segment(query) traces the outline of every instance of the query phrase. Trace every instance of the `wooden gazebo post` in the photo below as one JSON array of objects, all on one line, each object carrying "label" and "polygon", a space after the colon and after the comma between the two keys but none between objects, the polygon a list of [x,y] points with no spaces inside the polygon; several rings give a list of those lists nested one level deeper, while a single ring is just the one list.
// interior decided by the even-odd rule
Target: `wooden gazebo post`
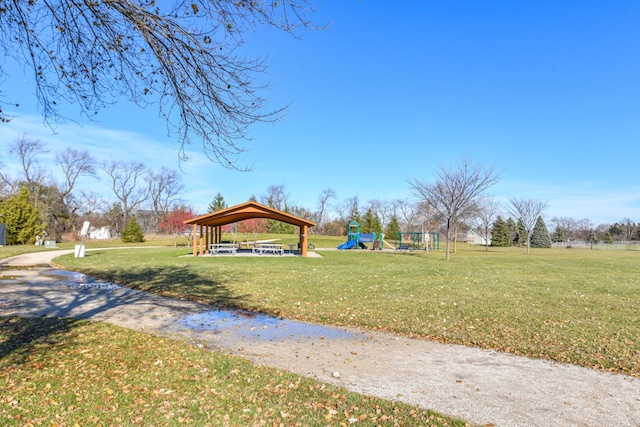
[{"label": "wooden gazebo post", "polygon": [[301,225],[300,228],[300,243],[301,256],[305,257],[307,256],[308,238],[307,233],[308,235],[308,227],[305,225]]}]

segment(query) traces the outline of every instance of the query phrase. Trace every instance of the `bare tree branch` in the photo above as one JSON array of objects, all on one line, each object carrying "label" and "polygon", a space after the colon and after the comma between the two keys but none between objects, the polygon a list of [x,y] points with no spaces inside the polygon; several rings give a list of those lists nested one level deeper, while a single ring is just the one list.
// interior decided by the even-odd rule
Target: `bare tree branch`
[{"label": "bare tree branch", "polygon": [[[35,82],[35,93],[46,122],[65,120],[59,111],[61,102],[80,106],[84,114],[91,119],[100,110],[124,97],[142,107],[157,103],[160,116],[166,119],[168,131],[177,133],[180,141],[179,158],[187,160],[186,146],[199,141],[208,158],[226,167],[237,169],[237,156],[245,150],[239,142],[250,139],[248,127],[257,122],[272,122],[281,118],[282,108],[266,111],[266,101],[260,94],[266,86],[257,79],[266,71],[263,61],[246,58],[239,49],[244,45],[242,33],[260,26],[272,27],[298,37],[301,29],[313,28],[307,16],[313,12],[308,0],[256,1],[221,0],[209,2],[181,1],[79,0],[0,1],[0,46],[6,55],[33,72]],[[0,121],[7,121],[11,118],[0,109]]]}]

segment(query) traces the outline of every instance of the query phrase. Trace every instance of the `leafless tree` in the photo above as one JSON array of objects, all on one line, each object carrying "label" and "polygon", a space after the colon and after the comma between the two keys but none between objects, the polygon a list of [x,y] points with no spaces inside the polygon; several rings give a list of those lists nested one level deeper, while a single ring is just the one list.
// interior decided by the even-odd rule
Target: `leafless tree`
[{"label": "leafless tree", "polygon": [[489,242],[492,227],[500,211],[501,207],[500,203],[494,197],[487,197],[480,199],[476,207],[475,213],[475,218],[473,218],[473,229],[485,240],[485,251],[488,252]]},{"label": "leafless tree", "polygon": [[550,222],[553,223],[555,228],[554,233],[559,231],[564,234],[566,242],[570,242],[575,239],[578,226],[577,222],[574,218],[568,217],[553,217]]},{"label": "leafless tree", "polygon": [[511,205],[506,208],[509,214],[518,219],[522,219],[527,232],[527,254],[530,254],[530,241],[532,232],[539,216],[541,216],[543,211],[548,207],[548,203],[544,201],[528,198],[514,198],[509,199]]},{"label": "leafless tree", "polygon": [[153,212],[154,220],[153,226],[157,232],[158,225],[162,219],[169,211],[171,206],[180,202],[179,195],[185,188],[180,175],[177,171],[162,167],[158,172],[151,170],[147,171],[148,198]]},{"label": "leafless tree", "polygon": [[346,226],[350,222],[355,219],[359,217],[361,213],[360,206],[359,198],[357,196],[353,196],[344,200],[336,206],[336,212],[341,222]]},{"label": "leafless tree", "polygon": [[[255,122],[278,120],[281,108],[265,113],[266,101],[259,94],[266,87],[259,79],[265,70],[264,61],[248,59],[240,48],[244,44],[243,33],[259,26],[272,27],[299,37],[306,28],[313,28],[308,17],[314,11],[308,0],[258,1],[223,0],[208,2],[162,1],[146,0],[141,1],[42,0],[0,2],[0,45],[5,55],[32,72],[35,79],[35,93],[46,121],[62,119],[61,103],[77,104],[89,118],[119,97],[125,97],[142,107],[152,104],[158,105],[160,115],[166,119],[168,130],[178,133],[181,145],[180,156],[186,159],[185,146],[195,139],[202,141],[203,151],[213,160],[227,167],[235,167],[236,155],[244,150],[237,142],[248,138],[247,128]],[[0,107],[0,121],[7,121],[11,118]]]},{"label": "leafless tree", "polygon": [[493,167],[484,168],[474,164],[469,159],[462,159],[457,167],[448,169],[440,166],[436,175],[437,179],[435,183],[428,183],[415,178],[409,182],[415,195],[429,204],[445,221],[446,235],[446,260],[450,260],[450,247],[451,233],[459,219],[463,218],[476,203],[478,199],[484,191],[497,182],[499,178],[497,173]]},{"label": "leafless tree", "polygon": [[45,178],[45,171],[39,166],[39,158],[49,152],[39,140],[32,139],[22,136],[14,141],[9,147],[9,152],[18,157],[22,168],[22,176],[13,181],[7,176],[2,177],[3,181],[12,188],[14,192],[18,190],[17,186],[22,185],[21,183],[26,184],[31,194],[35,208],[39,208],[40,193],[42,188],[46,185]]},{"label": "leafless tree", "polygon": [[282,211],[286,210],[289,203],[288,196],[284,185],[270,185],[264,194],[260,196],[260,202],[268,206]]},{"label": "leafless tree", "polygon": [[324,233],[324,224],[327,219],[327,215],[329,207],[330,200],[335,199],[336,197],[336,193],[334,189],[328,188],[321,192],[318,198],[317,223],[317,226],[315,227],[320,234]]},{"label": "leafless tree", "polygon": [[144,202],[148,196],[148,192],[144,182],[144,178],[146,171],[145,165],[139,162],[125,162],[113,160],[103,165],[104,170],[111,180],[112,190],[117,199],[122,204],[123,224],[126,224],[129,216],[133,210]]},{"label": "leafless tree", "polygon": [[56,155],[56,160],[64,175],[65,181],[60,187],[60,191],[64,202],[68,202],[68,198],[75,186],[77,179],[81,176],[89,176],[96,177],[96,159],[87,151],[80,151],[68,147]]},{"label": "leafless tree", "polygon": [[397,199],[394,202],[395,210],[400,220],[400,228],[402,232],[418,231],[415,229],[420,227],[420,210],[418,204],[412,202],[407,200]]}]

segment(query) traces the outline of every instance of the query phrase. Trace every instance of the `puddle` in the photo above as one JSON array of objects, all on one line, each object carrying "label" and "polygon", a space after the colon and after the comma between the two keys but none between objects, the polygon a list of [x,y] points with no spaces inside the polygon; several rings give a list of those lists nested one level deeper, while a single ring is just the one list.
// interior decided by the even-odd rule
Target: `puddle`
[{"label": "puddle", "polygon": [[52,279],[57,281],[57,284],[72,288],[110,290],[114,290],[125,289],[125,287],[102,280],[91,277],[81,273],[66,270],[52,269],[40,274],[41,276]]},{"label": "puddle", "polygon": [[[368,339],[364,334],[343,329],[284,319],[263,314],[238,310],[213,310],[189,315],[178,320],[178,324],[197,331],[211,331],[215,333],[221,333],[228,332],[246,339],[273,341],[281,341],[297,339],[321,340],[325,339],[364,340]],[[28,276],[14,275],[8,275],[0,278],[0,284],[39,283],[44,285],[77,289],[120,290],[136,292],[128,288],[95,278],[78,272],[48,268]],[[5,304],[0,300],[0,307]]]},{"label": "puddle", "polygon": [[228,331],[249,339],[276,341],[283,341],[289,339],[336,339],[367,340],[364,334],[350,332],[346,330],[279,318],[258,313],[224,310],[215,310],[206,312],[194,314],[181,319],[178,323],[196,331],[214,331],[218,333]]}]

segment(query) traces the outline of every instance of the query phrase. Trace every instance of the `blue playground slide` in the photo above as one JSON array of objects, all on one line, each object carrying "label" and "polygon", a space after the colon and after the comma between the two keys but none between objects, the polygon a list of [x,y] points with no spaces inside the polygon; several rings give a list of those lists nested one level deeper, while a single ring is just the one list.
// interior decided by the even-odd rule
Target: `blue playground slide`
[{"label": "blue playground slide", "polygon": [[344,250],[353,248],[356,244],[356,240],[350,240],[338,246],[339,251],[340,250]]}]

